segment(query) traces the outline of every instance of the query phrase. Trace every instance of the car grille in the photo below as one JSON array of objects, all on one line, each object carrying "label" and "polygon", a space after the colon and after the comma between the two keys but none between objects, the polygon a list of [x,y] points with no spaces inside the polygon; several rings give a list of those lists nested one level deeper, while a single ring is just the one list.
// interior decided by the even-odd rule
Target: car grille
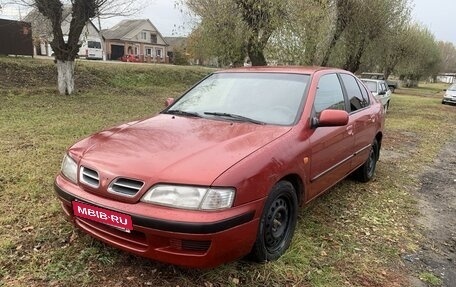
[{"label": "car grille", "polygon": [[210,248],[211,242],[212,241],[202,241],[188,240],[174,239],[170,239],[170,246],[174,249],[179,250],[183,250],[201,252],[205,252]]},{"label": "car grille", "polygon": [[100,181],[99,180],[99,176],[98,172],[92,169],[82,166],[80,170],[80,182],[81,182],[89,186],[96,188],[100,187],[99,186]]},{"label": "car grille", "polygon": [[140,191],[144,184],[144,182],[136,180],[124,178],[118,178],[112,182],[108,189],[109,192],[131,197],[134,196]]}]

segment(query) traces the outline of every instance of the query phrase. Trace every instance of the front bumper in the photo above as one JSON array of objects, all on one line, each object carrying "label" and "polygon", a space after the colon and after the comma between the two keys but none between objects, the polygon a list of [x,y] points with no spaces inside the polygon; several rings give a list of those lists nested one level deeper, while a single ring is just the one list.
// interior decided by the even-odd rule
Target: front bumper
[{"label": "front bumper", "polygon": [[[64,211],[74,225],[96,238],[110,245],[132,253],[162,262],[189,267],[204,268],[210,268],[240,258],[249,253],[256,239],[260,215],[265,199],[258,200],[245,205],[218,212],[207,212],[183,210],[162,207],[140,202],[133,204],[120,202],[87,192],[59,175],[55,182],[55,190]],[[130,215],[133,222],[133,229],[129,234],[113,227],[86,219],[74,216],[72,206],[74,200],[88,203],[100,207]]]},{"label": "front bumper", "polygon": [[456,97],[444,97],[442,100],[442,104],[456,104]]}]

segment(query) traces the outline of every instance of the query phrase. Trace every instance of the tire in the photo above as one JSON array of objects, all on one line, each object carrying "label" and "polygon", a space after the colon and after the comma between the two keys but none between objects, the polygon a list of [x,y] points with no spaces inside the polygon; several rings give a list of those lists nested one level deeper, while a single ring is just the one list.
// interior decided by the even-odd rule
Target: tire
[{"label": "tire", "polygon": [[357,177],[359,181],[363,182],[367,182],[371,180],[374,176],[376,165],[379,155],[379,147],[378,143],[376,139],[375,138],[373,143],[372,143],[368,158],[364,164],[358,168],[357,173]]},{"label": "tire", "polygon": [[297,218],[298,202],[296,192],[292,184],[287,181],[279,181],[272,189],[266,201],[261,218],[256,241],[249,256],[253,260],[259,262],[273,261],[279,258],[288,248],[291,242],[295,229]]}]

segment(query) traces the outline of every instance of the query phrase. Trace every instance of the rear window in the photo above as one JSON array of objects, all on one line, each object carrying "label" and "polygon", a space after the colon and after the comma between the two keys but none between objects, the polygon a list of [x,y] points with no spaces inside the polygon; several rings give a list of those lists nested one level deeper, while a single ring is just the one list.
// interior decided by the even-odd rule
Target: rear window
[{"label": "rear window", "polygon": [[372,81],[363,81],[363,82],[371,92],[377,92],[377,83]]},{"label": "rear window", "polygon": [[366,100],[362,95],[361,91],[356,79],[352,76],[347,74],[341,74],[341,77],[347,93],[349,100],[351,112],[361,109],[368,106],[369,103]]},{"label": "rear window", "polygon": [[101,48],[101,42],[93,41],[88,41],[88,48],[102,49]]}]

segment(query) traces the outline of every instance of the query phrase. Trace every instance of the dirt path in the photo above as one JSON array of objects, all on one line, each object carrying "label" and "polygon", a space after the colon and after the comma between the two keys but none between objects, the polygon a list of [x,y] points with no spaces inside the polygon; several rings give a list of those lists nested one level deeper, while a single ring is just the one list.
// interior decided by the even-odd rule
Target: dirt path
[{"label": "dirt path", "polygon": [[[444,146],[433,166],[427,167],[420,178],[421,186],[417,194],[418,195],[419,211],[422,215],[417,219],[419,225],[423,226],[423,234],[426,239],[420,250],[416,254],[412,254],[404,256],[404,262],[417,272],[417,276],[421,277],[421,281],[417,278],[412,279],[412,283],[416,286],[427,286],[423,281],[439,286],[452,287],[456,286],[456,137],[453,140]],[[430,276],[426,281],[423,277]],[[439,280],[429,274],[434,274]]]}]

